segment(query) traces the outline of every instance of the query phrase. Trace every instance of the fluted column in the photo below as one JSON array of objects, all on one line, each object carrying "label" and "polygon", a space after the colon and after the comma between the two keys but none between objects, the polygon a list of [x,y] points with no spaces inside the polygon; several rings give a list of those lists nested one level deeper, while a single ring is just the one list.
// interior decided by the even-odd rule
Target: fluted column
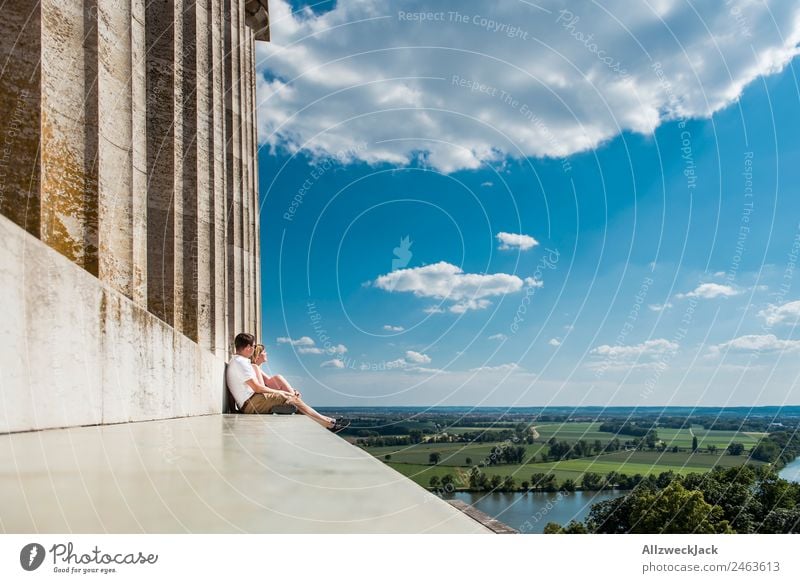
[{"label": "fluted column", "polygon": [[42,46],[42,4],[38,2],[27,2],[17,0],[4,3],[0,27],[0,62],[7,64],[0,75],[0,179],[0,212],[36,237],[40,236],[41,215],[40,196],[41,165],[39,155],[41,116],[41,80],[40,61]]},{"label": "fluted column", "polygon": [[227,279],[226,258],[227,254],[226,227],[226,165],[224,63],[224,54],[225,35],[223,27],[226,20],[223,15],[224,0],[211,0],[212,56],[212,69],[213,149],[214,239],[212,291],[214,312],[213,318],[214,332],[214,349],[218,355],[223,356],[228,353],[228,328]]},{"label": "fluted column", "polygon": [[[252,111],[253,167],[253,177],[255,207],[256,211],[254,218],[255,231],[254,242],[254,258],[255,266],[254,270],[255,284],[254,288],[255,292],[256,314],[256,329],[259,336],[265,333],[262,328],[262,302],[261,293],[260,228],[261,211],[260,204],[258,169],[259,165],[258,154],[258,137],[257,118],[258,108],[255,75],[251,85]],[[255,40],[254,35],[251,39],[252,73],[256,71],[256,59]]]},{"label": "fluted column", "polygon": [[211,0],[196,0],[196,89],[197,135],[196,143],[197,167],[197,288],[196,296],[197,312],[197,341],[205,349],[212,350],[214,346],[213,335],[212,274],[213,266],[214,209],[213,142],[213,88],[212,57]]},{"label": "fluted column", "polygon": [[41,166],[41,240],[93,274],[98,275],[97,122],[97,45],[96,7],[93,2],[65,2],[58,0],[42,0],[41,5],[42,32],[41,37],[41,139],[40,144]]},{"label": "fluted column", "polygon": [[131,0],[131,93],[132,123],[131,164],[133,233],[132,250],[133,257],[132,290],[132,299],[140,306],[147,307],[147,187],[147,73],[145,24],[146,20],[145,7],[146,0]]},{"label": "fluted column", "polygon": [[176,45],[174,9],[172,2],[148,2],[146,6],[146,19],[145,36],[146,40],[147,118],[146,128],[147,140],[146,150],[148,175],[147,184],[147,298],[148,310],[169,324],[175,324],[175,270],[176,208],[175,153],[176,130],[174,122],[175,112],[175,93],[178,80],[175,63]]},{"label": "fluted column", "polygon": [[[144,269],[140,248],[146,234],[141,231],[144,226],[136,214],[141,215],[146,191],[133,189],[133,145],[134,115],[132,85],[135,57],[133,53],[133,17],[131,0],[98,0],[96,13],[98,48],[97,104],[98,143],[99,273],[101,279],[131,299],[143,300],[146,296],[142,274]],[[137,92],[137,128],[141,125],[143,96]],[[137,83],[142,82],[140,66],[137,62]],[[137,156],[142,157],[141,144],[137,144]],[[94,109],[95,103],[87,103],[87,110]],[[137,55],[142,54],[141,47],[137,47]],[[139,174],[136,185],[141,187]]]},{"label": "fluted column", "polygon": [[[242,294],[244,325],[248,331],[255,333],[252,320],[251,289],[251,271],[250,248],[252,224],[251,215],[251,207],[250,168],[251,160],[248,133],[250,115],[249,100],[249,87],[247,83],[247,72],[249,67],[247,47],[249,43],[249,30],[245,25],[244,11],[240,9],[239,14],[239,43],[238,47],[240,67],[238,81],[242,111],[240,127],[242,150],[241,163],[243,232],[242,237],[242,277],[243,287]],[[244,5],[243,1],[240,6]]]},{"label": "fluted column", "polygon": [[241,252],[242,228],[241,138],[240,127],[241,108],[240,93],[238,81],[239,75],[239,0],[225,0],[225,9],[230,18],[225,28],[225,88],[226,110],[226,143],[227,157],[226,180],[227,247],[228,293],[228,343],[232,340],[237,332],[243,331],[242,262]]}]

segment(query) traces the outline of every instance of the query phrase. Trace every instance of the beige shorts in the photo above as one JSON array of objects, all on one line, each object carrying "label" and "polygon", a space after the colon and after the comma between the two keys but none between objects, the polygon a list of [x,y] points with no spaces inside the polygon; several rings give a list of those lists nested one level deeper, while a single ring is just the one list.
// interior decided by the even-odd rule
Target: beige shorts
[{"label": "beige shorts", "polygon": [[288,398],[284,396],[270,393],[268,394],[256,393],[245,402],[241,410],[245,414],[269,414],[275,406],[286,404]]}]

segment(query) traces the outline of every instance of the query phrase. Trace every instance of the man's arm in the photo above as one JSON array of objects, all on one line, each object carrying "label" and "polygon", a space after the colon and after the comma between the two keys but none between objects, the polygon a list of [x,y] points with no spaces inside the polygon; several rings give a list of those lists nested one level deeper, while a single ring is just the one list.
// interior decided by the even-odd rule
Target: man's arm
[{"label": "man's arm", "polygon": [[249,379],[245,382],[255,393],[270,394],[274,394],[282,396],[288,398],[292,398],[286,392],[270,388],[260,383],[254,379]]}]

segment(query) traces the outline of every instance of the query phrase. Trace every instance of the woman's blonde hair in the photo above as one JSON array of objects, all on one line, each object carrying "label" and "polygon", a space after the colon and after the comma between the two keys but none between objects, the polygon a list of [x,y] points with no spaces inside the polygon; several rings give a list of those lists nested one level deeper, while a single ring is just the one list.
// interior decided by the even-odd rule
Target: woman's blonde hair
[{"label": "woman's blonde hair", "polygon": [[255,344],[253,353],[251,357],[251,362],[255,363],[256,360],[259,355],[263,352],[264,352],[265,348],[263,344]]}]

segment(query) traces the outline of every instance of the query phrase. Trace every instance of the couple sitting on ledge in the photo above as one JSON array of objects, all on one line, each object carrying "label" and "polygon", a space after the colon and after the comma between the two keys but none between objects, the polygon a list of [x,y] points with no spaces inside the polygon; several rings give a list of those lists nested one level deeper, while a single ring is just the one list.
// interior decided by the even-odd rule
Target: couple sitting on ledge
[{"label": "couple sitting on ledge", "polygon": [[287,414],[298,412],[302,413],[333,432],[341,431],[349,425],[348,421],[322,415],[302,401],[300,392],[294,389],[282,375],[267,376],[260,366],[268,359],[263,345],[255,343],[255,338],[252,334],[240,333],[234,339],[235,354],[228,364],[226,375],[226,383],[240,411],[247,414],[268,414],[272,413]]}]

